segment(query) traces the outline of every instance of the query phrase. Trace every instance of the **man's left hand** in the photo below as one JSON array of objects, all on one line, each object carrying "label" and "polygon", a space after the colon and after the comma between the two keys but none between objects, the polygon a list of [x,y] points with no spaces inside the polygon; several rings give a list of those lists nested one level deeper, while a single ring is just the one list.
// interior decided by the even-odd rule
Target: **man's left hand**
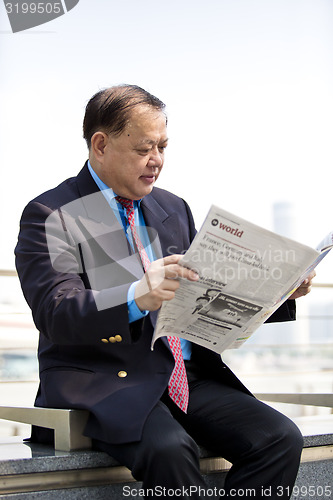
[{"label": "man's left hand", "polygon": [[302,283],[294,292],[289,298],[290,299],[296,299],[303,296],[307,295],[311,290],[313,278],[316,276],[316,272],[313,270],[309,275]]}]

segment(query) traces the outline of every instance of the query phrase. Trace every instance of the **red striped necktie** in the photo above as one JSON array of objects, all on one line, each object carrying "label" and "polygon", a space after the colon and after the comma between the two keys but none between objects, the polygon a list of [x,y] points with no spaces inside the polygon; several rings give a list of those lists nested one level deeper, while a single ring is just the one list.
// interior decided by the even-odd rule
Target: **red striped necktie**
[{"label": "red striped necktie", "polygon": [[[186,413],[188,405],[189,393],[188,383],[186,371],[183,358],[180,339],[178,337],[168,336],[168,341],[175,360],[175,365],[168,384],[168,392],[170,397],[179,408]],[[150,264],[149,258],[136,230],[133,200],[126,199],[116,195],[116,199],[126,210],[126,214],[131,230],[133,238],[141,259],[144,270],[147,271]]]}]

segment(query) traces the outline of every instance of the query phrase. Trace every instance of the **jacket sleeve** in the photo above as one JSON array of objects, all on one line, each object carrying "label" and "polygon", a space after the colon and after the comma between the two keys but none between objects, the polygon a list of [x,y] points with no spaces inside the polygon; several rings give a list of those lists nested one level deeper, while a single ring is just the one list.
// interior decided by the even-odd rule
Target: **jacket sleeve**
[{"label": "jacket sleeve", "polygon": [[296,305],[295,300],[287,300],[268,318],[267,323],[274,322],[292,321],[296,319]]},{"label": "jacket sleeve", "polygon": [[124,342],[131,342],[131,329],[128,318],[127,293],[130,283],[113,286],[99,290],[92,290],[80,254],[80,245],[75,244],[73,236],[65,225],[60,213],[55,219],[54,230],[47,236],[45,227],[47,218],[54,212],[43,204],[33,201],[25,209],[22,216],[18,241],[15,251],[17,269],[24,295],[32,311],[34,321],[38,330],[48,339],[57,344],[87,344],[100,343],[103,337],[108,338],[111,331],[115,331],[121,335]]}]

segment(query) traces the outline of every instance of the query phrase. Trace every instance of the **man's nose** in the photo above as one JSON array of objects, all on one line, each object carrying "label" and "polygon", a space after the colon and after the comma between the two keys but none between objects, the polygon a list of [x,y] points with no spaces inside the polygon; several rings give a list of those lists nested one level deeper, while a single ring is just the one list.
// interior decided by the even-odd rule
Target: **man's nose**
[{"label": "man's nose", "polygon": [[163,165],[163,153],[162,153],[157,149],[155,150],[153,150],[148,162],[148,166],[155,167],[159,167]]}]

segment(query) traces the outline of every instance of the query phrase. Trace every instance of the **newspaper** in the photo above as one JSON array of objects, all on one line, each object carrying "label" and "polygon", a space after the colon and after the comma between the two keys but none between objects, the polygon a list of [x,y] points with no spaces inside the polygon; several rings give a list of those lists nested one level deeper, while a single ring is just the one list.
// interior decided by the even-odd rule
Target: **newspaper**
[{"label": "newspaper", "polygon": [[220,353],[227,349],[240,347],[298,287],[333,246],[333,233],[329,234],[321,243],[316,250],[292,240],[262,228],[213,205],[190,247],[181,260],[181,265],[196,271],[200,277],[196,283],[180,278],[180,286],[172,300],[164,302],[159,313],[158,319],[152,342],[152,349],[157,338],[170,335],[183,338]]}]

